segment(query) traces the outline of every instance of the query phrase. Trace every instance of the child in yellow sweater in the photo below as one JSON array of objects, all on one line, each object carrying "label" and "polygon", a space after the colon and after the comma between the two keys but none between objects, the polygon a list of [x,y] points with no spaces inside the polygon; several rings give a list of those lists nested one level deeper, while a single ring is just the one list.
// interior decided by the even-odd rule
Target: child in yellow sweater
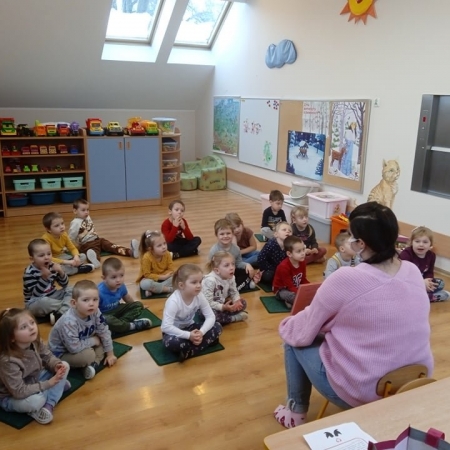
[{"label": "child in yellow sweater", "polygon": [[136,282],[139,283],[141,289],[145,291],[145,296],[149,297],[154,293],[170,293],[173,291],[172,286],[172,276],[174,272],[174,266],[172,258],[167,248],[167,244],[165,239],[161,232],[157,231],[151,231],[147,230],[141,237],[140,245],[141,263],[139,276]]}]

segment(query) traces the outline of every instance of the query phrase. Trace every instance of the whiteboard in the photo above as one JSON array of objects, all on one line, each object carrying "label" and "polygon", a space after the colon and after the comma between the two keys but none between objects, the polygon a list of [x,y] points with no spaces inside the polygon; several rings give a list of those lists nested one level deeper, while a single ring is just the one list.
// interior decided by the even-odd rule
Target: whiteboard
[{"label": "whiteboard", "polygon": [[239,161],[245,163],[275,171],[276,170],[278,139],[279,113],[280,101],[273,99],[255,99],[241,98],[240,120],[239,141]]}]

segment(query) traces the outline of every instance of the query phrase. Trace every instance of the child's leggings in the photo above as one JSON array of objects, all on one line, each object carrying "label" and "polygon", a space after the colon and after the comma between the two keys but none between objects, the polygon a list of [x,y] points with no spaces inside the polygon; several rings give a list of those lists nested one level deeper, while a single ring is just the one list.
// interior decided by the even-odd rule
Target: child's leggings
[{"label": "child's leggings", "polygon": [[31,298],[29,302],[26,304],[26,308],[36,317],[44,317],[53,312],[65,313],[70,307],[70,303],[72,298],[72,293],[73,289],[70,285],[65,288],[57,290],[50,296],[37,297]]},{"label": "child's leggings", "polygon": [[[54,386],[48,389],[23,399],[18,399],[11,397],[5,397],[0,402],[0,407],[7,412],[28,413],[37,412],[47,403],[55,407],[62,395],[64,390],[66,379],[70,369],[68,364],[64,363],[66,366],[66,371],[61,380]],[[44,381],[48,380],[54,376],[54,374],[46,370],[42,370],[39,377],[39,381]]]},{"label": "child's leggings", "polygon": [[172,242],[167,244],[168,250],[174,253],[178,253],[179,257],[186,257],[194,255],[198,253],[198,248],[201,243],[201,238],[196,235],[193,239],[189,240],[185,238],[177,238]]},{"label": "child's leggings", "polygon": [[172,287],[172,277],[169,278],[163,281],[157,282],[153,280],[145,278],[143,278],[140,282],[140,288],[143,290],[147,290],[157,294],[159,294],[163,292],[163,287]]},{"label": "child's leggings", "polygon": [[221,323],[219,324],[225,325],[230,323],[233,322],[233,316],[241,312],[246,310],[247,306],[247,302],[243,299],[242,298],[240,299],[243,305],[243,307],[241,310],[232,312],[230,311],[223,311],[213,310],[214,313],[216,317],[216,322]]},{"label": "child's leggings", "polygon": [[[163,333],[163,343],[165,347],[175,353],[179,353],[182,352],[186,359],[198,355],[198,354],[216,341],[222,332],[222,327],[219,323],[215,322],[214,326],[209,331],[204,334],[202,342],[198,345],[193,344],[190,340]],[[185,331],[191,331],[201,329],[201,324],[194,323],[188,327],[183,329]]]}]

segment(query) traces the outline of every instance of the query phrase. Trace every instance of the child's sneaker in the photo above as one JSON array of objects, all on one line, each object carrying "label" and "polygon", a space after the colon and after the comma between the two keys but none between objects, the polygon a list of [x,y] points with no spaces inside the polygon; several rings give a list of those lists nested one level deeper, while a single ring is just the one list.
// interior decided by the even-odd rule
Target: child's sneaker
[{"label": "child's sneaker", "polygon": [[147,329],[149,329],[152,327],[152,323],[150,319],[146,318],[141,318],[143,319],[137,319],[133,321],[134,326],[134,330],[139,331]]},{"label": "child's sneaker", "polygon": [[130,246],[132,253],[132,257],[136,259],[138,259],[140,256],[139,243],[136,239],[132,239],[131,242]]},{"label": "child's sneaker", "polygon": [[234,322],[243,321],[247,321],[248,317],[248,313],[246,311],[242,311],[236,314],[232,315],[232,321]]},{"label": "child's sneaker", "polygon": [[87,258],[94,267],[96,269],[100,267],[101,265],[101,264],[94,250],[92,249],[88,249],[86,253]]},{"label": "child's sneaker", "polygon": [[78,267],[78,273],[83,274],[89,273],[93,271],[95,268],[93,264],[83,264]]},{"label": "child's sneaker", "polygon": [[94,378],[96,374],[96,368],[98,368],[98,366],[96,363],[92,363],[92,364],[87,366],[83,368],[83,375],[86,380],[89,380]]},{"label": "child's sneaker", "polygon": [[46,424],[50,423],[53,419],[53,415],[51,411],[50,411],[44,407],[43,407],[38,411],[30,413],[29,414],[34,420],[40,424]]},{"label": "child's sneaker", "polygon": [[439,302],[448,300],[450,296],[450,294],[448,291],[442,290],[443,291],[438,291],[438,292],[433,294],[432,297],[431,302]]},{"label": "child's sneaker", "polygon": [[249,286],[250,289],[255,289],[256,287],[256,285],[254,281],[250,281]]},{"label": "child's sneaker", "polygon": [[175,252],[172,252],[172,260],[175,260],[180,258],[180,257],[179,253]]},{"label": "child's sneaker", "polygon": [[59,311],[55,311],[51,313],[50,313],[49,317],[50,319],[50,323],[52,326],[62,317],[62,313],[59,312]]}]

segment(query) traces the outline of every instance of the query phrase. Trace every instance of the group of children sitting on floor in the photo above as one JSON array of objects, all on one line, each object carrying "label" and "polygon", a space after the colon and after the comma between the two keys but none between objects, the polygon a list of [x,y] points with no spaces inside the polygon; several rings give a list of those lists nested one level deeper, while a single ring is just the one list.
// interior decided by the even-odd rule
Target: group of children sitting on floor
[{"label": "group of children sitting on floor", "polygon": [[[93,379],[101,362],[109,366],[115,365],[111,334],[147,329],[152,326],[150,319],[140,318],[144,305],[129,294],[124,282],[125,268],[119,257],[109,257],[100,265],[100,254],[103,250],[116,255],[140,258],[140,270],[137,282],[147,298],[160,293],[171,294],[165,304],[161,329],[165,347],[178,354],[180,362],[194,356],[209,346],[216,344],[222,331],[222,325],[247,320],[246,303],[239,292],[253,288],[260,280],[270,285],[279,300],[291,308],[299,285],[307,283],[306,263],[323,262],[326,249],[318,246],[313,228],[308,222],[308,210],[300,205],[292,210],[292,224],[287,223],[283,209],[283,193],[274,190],[270,194],[270,207],[264,211],[261,230],[268,239],[261,251],[257,252],[255,236],[236,213],[230,213],[215,222],[214,227],[217,243],[210,249],[206,276],[196,264],[183,264],[175,271],[173,259],[197,255],[201,239],[193,235],[184,216],[185,206],[180,199],[169,204],[169,217],[162,224],[162,231],[145,231],[140,241],[132,240],[129,248],[114,244],[96,234],[93,222],[89,215],[89,202],[78,199],[73,206],[75,217],[66,233],[63,219],[59,213],[47,213],[42,220],[46,231],[42,238],[32,240],[27,247],[31,263],[25,270],[23,277],[25,309],[9,308],[0,313],[0,409],[26,413],[43,425],[53,420],[53,409],[63,394],[70,386],[67,376],[70,367],[81,368],[85,379]],[[446,300],[449,295],[443,288],[443,281],[433,277],[435,254],[431,251],[433,238],[429,228],[419,227],[412,232],[411,245],[400,254],[400,258],[414,262],[422,272],[431,301]],[[361,261],[349,245],[350,234],[343,232],[337,236],[335,243],[337,251],[328,261],[324,274],[325,278],[344,265],[354,266]],[[101,266],[103,280],[97,285],[88,279],[79,281],[71,288],[67,276],[91,271]],[[54,326],[50,332],[48,346],[43,343],[34,317],[47,317]]]}]

